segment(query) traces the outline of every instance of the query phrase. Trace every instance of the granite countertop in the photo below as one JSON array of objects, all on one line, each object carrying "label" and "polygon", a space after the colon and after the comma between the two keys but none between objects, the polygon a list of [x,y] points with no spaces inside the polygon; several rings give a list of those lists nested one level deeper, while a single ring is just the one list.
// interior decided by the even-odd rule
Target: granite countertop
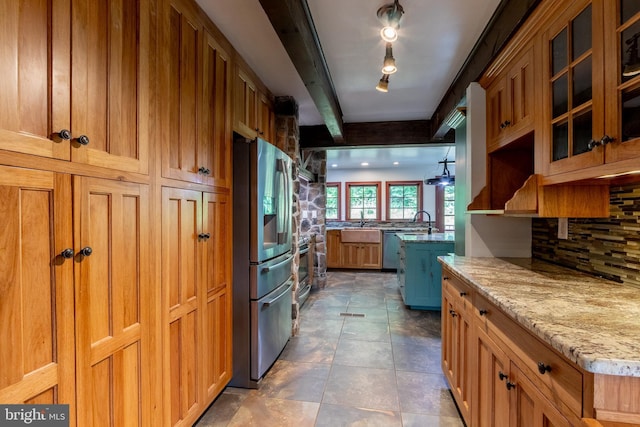
[{"label": "granite countertop", "polygon": [[640,377],[640,289],[587,275],[576,271],[538,260],[509,258],[475,258],[450,255],[440,257],[441,262],[449,266],[455,273],[475,286],[479,292],[526,328],[587,371],[598,374]]},{"label": "granite countertop", "polygon": [[448,242],[455,242],[455,234],[451,232],[443,233],[436,233],[428,234],[424,232],[414,233],[416,232],[399,232],[395,234],[402,242],[421,243]]}]

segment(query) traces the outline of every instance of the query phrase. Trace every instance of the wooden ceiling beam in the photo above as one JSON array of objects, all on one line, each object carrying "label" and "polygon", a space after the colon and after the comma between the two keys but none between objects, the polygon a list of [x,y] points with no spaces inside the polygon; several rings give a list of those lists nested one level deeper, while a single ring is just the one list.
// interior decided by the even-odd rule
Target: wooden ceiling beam
[{"label": "wooden ceiling beam", "polygon": [[326,127],[334,142],[340,144],[344,143],[343,118],[337,95],[322,51],[306,0],[259,0],[262,6],[293,63],[302,79],[325,123]]},{"label": "wooden ceiling beam", "polygon": [[[345,144],[339,147],[354,147],[404,145],[418,145],[434,143],[454,143],[452,132],[437,140],[431,140],[432,131],[431,122],[427,120],[417,120],[415,121],[400,121],[357,123],[344,123],[344,134]],[[325,126],[320,125],[316,126],[300,126],[300,145],[302,149],[308,149],[337,148]]]}]

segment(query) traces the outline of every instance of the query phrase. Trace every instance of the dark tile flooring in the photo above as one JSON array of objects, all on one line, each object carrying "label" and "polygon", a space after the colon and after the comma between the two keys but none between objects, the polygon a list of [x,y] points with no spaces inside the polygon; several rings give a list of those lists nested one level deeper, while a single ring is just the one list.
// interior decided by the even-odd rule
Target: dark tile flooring
[{"label": "dark tile flooring", "polygon": [[394,273],[329,271],[326,289],[314,291],[301,311],[300,334],[292,338],[257,390],[250,390],[228,387],[197,423],[197,427],[222,426],[298,427],[311,426],[405,426],[463,426],[440,367],[440,312],[432,312],[408,310],[403,304],[397,286],[396,277]]}]

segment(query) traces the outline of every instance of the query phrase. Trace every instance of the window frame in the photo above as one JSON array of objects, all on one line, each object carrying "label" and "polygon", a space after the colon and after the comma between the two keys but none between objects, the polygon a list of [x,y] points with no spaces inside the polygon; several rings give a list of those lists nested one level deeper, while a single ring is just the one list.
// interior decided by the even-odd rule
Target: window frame
[{"label": "window frame", "polygon": [[[444,205],[445,201],[444,192],[444,186],[438,184],[436,187],[435,201],[436,199],[436,214],[435,223],[434,227],[440,232],[455,232],[455,222],[454,224],[454,230],[445,230],[445,224],[444,217],[445,219],[444,210]],[[449,184],[449,187],[454,187],[454,198],[453,200],[455,204],[455,186]],[[455,214],[451,216],[453,216],[455,221]]]},{"label": "window frame", "polygon": [[351,187],[372,186],[376,186],[376,218],[365,218],[365,221],[381,221],[381,181],[373,182],[345,182],[346,201],[345,210],[345,219],[348,221],[360,221],[362,218],[351,218],[351,199],[350,195],[351,191]]},{"label": "window frame", "polygon": [[325,219],[333,221],[341,221],[341,200],[342,202],[341,192],[342,182],[336,181],[338,182],[326,182],[325,184],[326,188],[331,187],[337,187],[337,218],[329,218],[326,214],[326,197],[327,193],[325,189]]},{"label": "window frame", "polygon": [[[385,197],[386,205],[386,221],[396,221],[411,220],[414,218],[391,218],[390,214],[391,206],[390,200],[391,196],[390,187],[393,186],[407,186],[416,185],[418,188],[417,193],[418,201],[416,212],[423,210],[423,182],[418,180],[414,181],[386,181],[386,193]],[[422,221],[425,213],[420,213],[419,219]]]}]

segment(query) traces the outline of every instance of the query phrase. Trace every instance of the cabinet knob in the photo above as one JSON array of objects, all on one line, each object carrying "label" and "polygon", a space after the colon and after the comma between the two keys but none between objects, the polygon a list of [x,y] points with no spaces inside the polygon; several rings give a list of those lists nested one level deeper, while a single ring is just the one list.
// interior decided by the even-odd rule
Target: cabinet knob
[{"label": "cabinet knob", "polygon": [[204,240],[208,240],[210,237],[210,233],[202,233],[198,235],[199,238]]},{"label": "cabinet knob", "polygon": [[59,137],[63,140],[70,140],[71,138],[71,133],[70,131],[66,129],[62,129],[58,134]]},{"label": "cabinet knob", "polygon": [[92,248],[90,247],[83,247],[79,252],[79,254],[86,257],[91,256],[92,252]]},{"label": "cabinet knob", "polygon": [[600,139],[602,140],[597,141],[593,139],[588,142],[587,147],[588,151],[592,151],[594,149],[599,146],[604,146],[614,141],[614,138],[611,137],[607,135],[605,135]]},{"label": "cabinet knob", "polygon": [[60,254],[61,257],[65,259],[69,259],[73,258],[74,253],[72,248],[65,248]]},{"label": "cabinet knob", "polygon": [[537,367],[538,365],[538,370],[543,376],[546,372],[550,372],[552,369],[550,365],[547,365],[543,362],[538,362]]},{"label": "cabinet knob", "polygon": [[445,281],[449,280],[449,277],[445,276],[443,276],[443,280]]},{"label": "cabinet knob", "polygon": [[479,315],[482,316],[486,315],[489,312],[485,309],[479,309]]},{"label": "cabinet knob", "polygon": [[81,135],[81,136],[77,138],[77,142],[81,145],[85,146],[89,144],[90,140],[89,139],[86,135]]},{"label": "cabinet knob", "polygon": [[501,371],[500,370],[498,375],[501,382],[502,381],[506,379],[507,377],[508,379],[508,375],[505,374]]},{"label": "cabinet knob", "polygon": [[451,309],[450,311],[449,309],[449,312],[452,317],[456,317],[457,316],[457,312],[456,314],[455,310]]},{"label": "cabinet knob", "polygon": [[200,167],[197,172],[203,175],[209,175],[211,172],[211,170],[207,168],[203,167]]},{"label": "cabinet knob", "polygon": [[506,385],[507,390],[510,390],[516,387],[516,384],[508,381],[507,380]]},{"label": "cabinet knob", "polygon": [[463,297],[467,295],[467,293],[465,292],[460,292],[460,297]]}]

